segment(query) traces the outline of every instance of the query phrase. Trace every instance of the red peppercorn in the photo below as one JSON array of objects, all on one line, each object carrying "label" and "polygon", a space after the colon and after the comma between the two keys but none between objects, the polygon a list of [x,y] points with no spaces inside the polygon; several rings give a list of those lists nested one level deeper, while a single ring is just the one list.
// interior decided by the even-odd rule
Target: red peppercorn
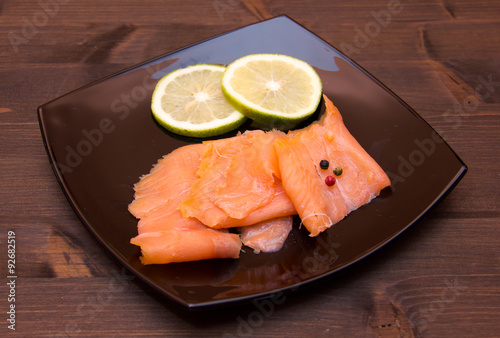
[{"label": "red peppercorn", "polygon": [[325,179],[325,182],[327,186],[332,186],[334,185],[336,181],[335,177],[331,176],[327,176]]}]

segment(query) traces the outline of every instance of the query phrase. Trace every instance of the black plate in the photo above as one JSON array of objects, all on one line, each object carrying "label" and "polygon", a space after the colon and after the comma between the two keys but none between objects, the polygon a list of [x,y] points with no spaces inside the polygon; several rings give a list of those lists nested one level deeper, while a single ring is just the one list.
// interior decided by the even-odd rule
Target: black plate
[{"label": "black plate", "polygon": [[[62,96],[39,107],[39,121],[44,141],[56,175],[70,203],[86,227],[121,263],[147,283],[170,299],[189,308],[200,308],[239,302],[270,295],[278,291],[293,290],[298,286],[323,278],[361,259],[387,243],[419,219],[455,186],[468,169],[454,152],[420,116],[375,78],[327,43],[286,16],[281,16],[227,33],[151,60]],[[133,185],[160,157],[185,144],[200,141],[176,136],[166,132],[154,122],[150,109],[151,94],[158,79],[172,70],[198,63],[227,64],[240,57],[252,53],[278,53],[291,55],[307,62],[316,68],[323,82],[324,92],[339,109],[350,132],[391,177],[392,189],[385,189],[379,198],[362,207],[316,238],[309,238],[306,230],[295,227],[282,250],[277,253],[256,255],[249,249],[237,260],[217,260],[150,266],[140,265],[138,248],[128,242],[136,233],[137,220],[126,210],[133,197]]]}]

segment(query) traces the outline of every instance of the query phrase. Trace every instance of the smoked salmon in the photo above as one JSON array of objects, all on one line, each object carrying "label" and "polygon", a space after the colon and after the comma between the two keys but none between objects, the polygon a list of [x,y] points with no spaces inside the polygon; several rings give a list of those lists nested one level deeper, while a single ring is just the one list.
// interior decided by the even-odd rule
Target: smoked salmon
[{"label": "smoked salmon", "polygon": [[[386,173],[362,147],[349,132],[345,126],[338,110],[325,95],[326,112],[320,120],[301,130],[292,132],[275,140],[275,145],[278,157],[283,187],[293,203],[304,225],[308,230],[311,236],[316,236],[323,231],[341,220],[352,211],[369,202],[379,194],[381,190],[390,185],[390,181]],[[338,166],[343,169],[342,174],[336,178],[336,182],[332,187],[325,184],[326,177],[334,175],[331,169]],[[321,168],[319,163],[323,160],[329,161],[332,166],[327,171]]]},{"label": "smoked salmon", "polygon": [[282,248],[292,228],[293,222],[293,216],[276,217],[268,221],[260,222],[256,224],[240,228],[240,233],[243,244],[253,249],[255,253],[264,252],[277,252]]},{"label": "smoked salmon", "polygon": [[134,186],[135,194],[135,199],[129,206],[129,211],[140,220],[138,224],[138,236],[131,239],[131,243],[140,246],[142,254],[141,260],[142,264],[161,264],[219,258],[238,258],[242,244],[238,235],[222,230],[211,229],[196,219],[187,219],[183,217],[178,209],[179,204],[188,194],[195,179],[203,145],[195,144],[179,148],[163,158],[156,164],[148,175],[143,176],[139,182]]},{"label": "smoked salmon", "polygon": [[[240,239],[239,234],[229,233],[227,229],[211,229],[194,217],[183,217],[179,209],[179,204],[188,196],[197,177],[202,155],[205,148],[205,144],[195,144],[178,148],[168,155],[159,160],[148,175],[143,176],[134,187],[135,193],[135,199],[129,206],[129,211],[135,216],[140,219],[138,223],[138,236],[131,239],[131,243],[141,247],[142,256],[140,261],[144,264],[161,264],[220,258],[238,258],[240,253],[242,244],[248,243],[251,248],[265,252],[273,252],[282,246],[291,228],[291,223],[287,224],[282,220],[275,222],[273,218],[287,215],[295,214],[295,210],[279,181],[273,183],[272,192],[275,194],[267,204],[254,210],[244,219],[233,219],[224,215],[224,221],[234,227],[255,224],[252,228],[253,235]],[[258,228],[262,232],[267,229],[267,236],[261,232],[258,247],[255,237]],[[275,235],[281,233],[280,237]]]},{"label": "smoked salmon", "polygon": [[[178,148],[158,161],[149,174],[142,177],[134,187],[135,199],[129,206],[129,210],[138,220],[138,234],[130,242],[141,247],[143,264],[160,264],[218,258],[238,258],[243,244],[258,252],[274,252],[281,249],[292,228],[292,215],[298,215],[311,236],[316,236],[344,218],[351,212],[377,197],[382,189],[390,185],[389,178],[373,158],[368,154],[348,131],[338,110],[328,98],[324,96],[326,111],[320,120],[303,129],[288,132],[252,130],[241,133],[234,137],[210,141]],[[342,167],[342,173],[333,173],[333,167]],[[239,234],[228,228],[238,229]],[[323,166],[328,160],[329,168]]]},{"label": "smoked salmon", "polygon": [[140,246],[142,253],[141,262],[146,265],[149,264],[163,264],[177,262],[185,262],[209,259],[224,258],[238,258],[240,251],[242,245],[238,235],[229,233],[224,233],[218,230],[208,228],[204,229],[188,229],[172,230],[144,233],[132,238],[131,243]]},{"label": "smoked salmon", "polygon": [[[215,228],[221,228],[234,227],[240,225],[250,225],[244,220],[249,217],[256,223],[272,218],[296,214],[295,209],[292,203],[284,192],[279,178],[280,176],[278,161],[274,146],[274,140],[283,133],[275,131],[266,133],[260,130],[252,130],[231,138],[204,142],[205,148],[202,154],[199,168],[197,172],[197,179],[187,197],[180,205],[180,209],[184,217],[194,217],[210,227]],[[280,200],[273,201],[278,195]],[[279,204],[279,208],[273,204]]]}]

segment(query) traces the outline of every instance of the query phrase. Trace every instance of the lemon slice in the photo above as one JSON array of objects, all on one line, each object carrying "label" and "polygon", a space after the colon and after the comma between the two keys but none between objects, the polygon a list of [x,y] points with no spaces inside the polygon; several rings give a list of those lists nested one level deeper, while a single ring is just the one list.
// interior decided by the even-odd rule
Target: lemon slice
[{"label": "lemon slice", "polygon": [[320,103],[322,91],[322,83],[317,73],[308,63],[290,56],[278,54],[251,54],[238,59],[228,65],[222,77],[222,89],[227,99],[241,112],[255,121],[263,124],[275,126],[283,125],[288,126],[293,125],[305,119],[314,113]]},{"label": "lemon slice", "polygon": [[220,83],[222,75],[225,70],[225,66],[203,64],[199,64],[175,70],[163,77],[157,84],[153,93],[151,107],[154,118],[166,129],[181,135],[195,137],[208,137],[223,134],[238,127],[245,121],[246,117],[235,109],[225,98],[222,92]]}]

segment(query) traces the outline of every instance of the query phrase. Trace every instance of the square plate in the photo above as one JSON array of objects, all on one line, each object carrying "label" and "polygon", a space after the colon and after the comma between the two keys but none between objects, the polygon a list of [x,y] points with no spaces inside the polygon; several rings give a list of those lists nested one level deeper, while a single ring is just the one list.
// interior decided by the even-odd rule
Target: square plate
[{"label": "square plate", "polygon": [[[232,304],[272,295],[277,292],[288,291],[322,278],[350,265],[380,248],[418,220],[456,185],[468,169],[454,152],[419,115],[374,77],[330,45],[286,16],[282,16],[250,25],[164,55],[78,89],[39,107],[38,114],[42,136],[55,173],[68,200],[83,223],[102,245],[128,269],[166,297],[190,309]],[[393,188],[384,190],[379,197],[349,215],[343,220],[316,238],[309,237],[307,231],[295,226],[281,251],[271,254],[256,254],[247,249],[238,260],[216,260],[148,266],[140,265],[140,249],[128,241],[137,234],[137,220],[126,210],[133,197],[133,186],[141,175],[148,173],[160,157],[183,145],[201,141],[176,136],[165,131],[155,123],[150,110],[150,100],[155,84],[162,76],[175,69],[198,63],[227,64],[240,57],[253,53],[278,53],[290,55],[306,61],[318,71],[323,83],[323,91],[339,109],[350,132],[390,176]]]}]

